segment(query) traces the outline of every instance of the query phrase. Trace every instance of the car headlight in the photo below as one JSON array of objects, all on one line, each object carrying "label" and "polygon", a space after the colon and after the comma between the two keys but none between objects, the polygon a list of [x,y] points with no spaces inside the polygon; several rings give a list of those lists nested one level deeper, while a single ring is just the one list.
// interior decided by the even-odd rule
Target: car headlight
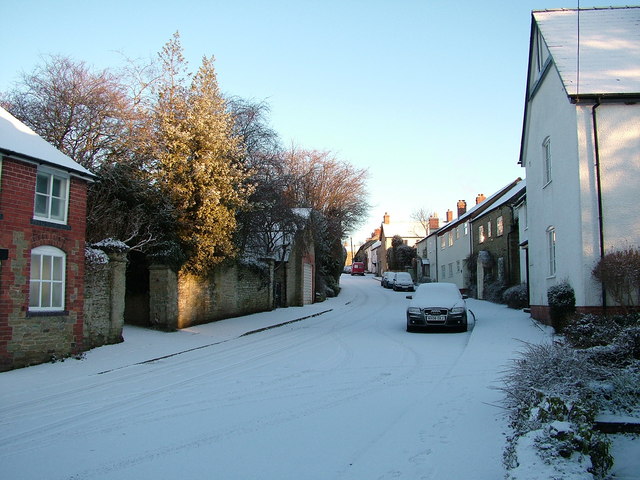
[{"label": "car headlight", "polygon": [[451,313],[454,314],[461,314],[465,312],[465,308],[463,307],[455,307],[451,309]]},{"label": "car headlight", "polygon": [[415,314],[419,315],[421,312],[420,308],[414,307],[409,307],[407,311],[407,313],[411,314]]}]

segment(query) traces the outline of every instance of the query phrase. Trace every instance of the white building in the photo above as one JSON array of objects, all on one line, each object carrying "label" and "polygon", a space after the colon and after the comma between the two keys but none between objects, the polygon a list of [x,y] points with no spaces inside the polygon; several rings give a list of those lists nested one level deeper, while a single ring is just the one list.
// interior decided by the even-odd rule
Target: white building
[{"label": "white building", "polygon": [[637,205],[637,191],[640,182],[640,7],[569,10],[533,11],[532,18],[529,63],[520,158],[520,163],[526,168],[527,186],[527,210],[530,301],[534,318],[548,319],[547,289],[567,279],[574,289],[579,310],[587,311],[601,308],[610,302],[603,293],[602,287],[591,275],[592,269],[601,256],[612,249],[640,243],[640,217]]}]

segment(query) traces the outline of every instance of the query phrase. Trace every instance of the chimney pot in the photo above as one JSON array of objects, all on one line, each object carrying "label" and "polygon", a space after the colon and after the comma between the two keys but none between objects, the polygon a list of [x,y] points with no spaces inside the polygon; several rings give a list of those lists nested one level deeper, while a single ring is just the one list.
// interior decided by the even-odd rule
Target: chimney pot
[{"label": "chimney pot", "polygon": [[484,194],[480,193],[476,198],[476,205],[479,204],[485,200],[486,200],[486,196]]},{"label": "chimney pot", "polygon": [[390,217],[388,213],[386,211],[383,218],[383,223],[385,224],[389,224],[390,222]]},{"label": "chimney pot", "polygon": [[459,200],[457,203],[458,218],[465,214],[467,210],[467,204],[465,200]]},{"label": "chimney pot", "polygon": [[452,221],[453,219],[453,212],[451,210],[447,210],[446,215],[446,222],[448,223]]}]

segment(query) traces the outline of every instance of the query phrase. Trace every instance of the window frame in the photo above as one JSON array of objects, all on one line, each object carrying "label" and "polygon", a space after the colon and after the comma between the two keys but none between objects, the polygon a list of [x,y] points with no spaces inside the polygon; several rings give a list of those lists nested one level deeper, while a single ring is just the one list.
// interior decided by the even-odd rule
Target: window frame
[{"label": "window frame", "polygon": [[502,215],[501,215],[497,218],[496,223],[496,236],[502,236],[504,233],[504,220]]},{"label": "window frame", "polygon": [[[69,195],[70,189],[70,176],[67,174],[58,170],[44,166],[39,166],[36,175],[36,182],[34,196],[33,219],[37,220],[66,225],[68,220]],[[38,192],[38,177],[47,176],[47,192]],[[60,217],[52,216],[52,210],[54,203],[54,199],[60,202],[62,211]],[[59,195],[54,195],[54,180],[61,181],[61,189],[65,190]],[[38,198],[46,198],[46,212],[38,211]]]},{"label": "window frame", "polygon": [[542,165],[543,169],[543,188],[550,184],[552,180],[552,159],[551,152],[550,137],[546,137],[542,143],[542,151],[543,161]]},{"label": "window frame", "polygon": [[484,229],[484,225],[479,225],[478,228],[478,242],[480,243],[484,243],[486,239]]},{"label": "window frame", "polygon": [[[47,245],[43,245],[35,248],[31,250],[30,261],[29,292],[29,312],[60,312],[65,310],[66,282],[66,253],[59,248]],[[50,258],[50,274],[46,280],[43,276],[45,257]],[[43,286],[48,285],[48,298],[48,302],[43,302],[43,295],[47,295]],[[34,288],[37,284],[37,302],[34,302]],[[58,264],[59,270],[58,275],[56,275],[56,264],[55,259],[60,259]],[[59,303],[53,305],[55,296],[59,297]],[[36,258],[33,257],[39,257],[37,261],[38,263],[36,268]],[[58,296],[54,291],[58,289]],[[54,288],[59,284],[59,289]]]},{"label": "window frame", "polygon": [[556,260],[557,256],[556,247],[557,244],[556,231],[555,227],[549,226],[546,231],[547,235],[547,245],[548,267],[548,278],[555,277],[557,272],[557,265]]}]

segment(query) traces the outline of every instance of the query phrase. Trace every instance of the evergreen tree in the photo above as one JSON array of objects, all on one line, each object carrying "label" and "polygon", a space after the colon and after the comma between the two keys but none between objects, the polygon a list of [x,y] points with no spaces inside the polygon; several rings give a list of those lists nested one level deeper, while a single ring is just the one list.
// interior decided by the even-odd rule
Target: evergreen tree
[{"label": "evergreen tree", "polygon": [[179,37],[176,33],[173,38],[164,48],[161,54],[164,75],[159,86],[156,110],[157,138],[156,172],[157,180],[173,206],[177,225],[176,233],[188,259],[184,268],[195,273],[205,273],[212,267],[235,254],[233,238],[236,227],[236,212],[245,207],[251,188],[246,181],[248,175],[239,161],[240,155],[239,141],[232,133],[233,120],[226,110],[224,100],[220,94],[212,59],[204,58],[201,66],[189,85],[185,85],[185,62],[182,56]]}]

